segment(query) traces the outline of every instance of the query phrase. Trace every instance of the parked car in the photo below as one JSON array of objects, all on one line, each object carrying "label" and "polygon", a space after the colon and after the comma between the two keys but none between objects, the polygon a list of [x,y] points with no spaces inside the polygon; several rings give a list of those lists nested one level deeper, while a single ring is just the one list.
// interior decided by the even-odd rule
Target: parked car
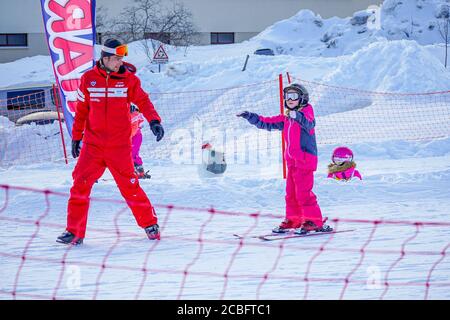
[{"label": "parked car", "polygon": [[254,52],[254,54],[259,55],[266,55],[273,56],[275,55],[272,49],[268,48],[262,48],[264,49],[259,49]]}]

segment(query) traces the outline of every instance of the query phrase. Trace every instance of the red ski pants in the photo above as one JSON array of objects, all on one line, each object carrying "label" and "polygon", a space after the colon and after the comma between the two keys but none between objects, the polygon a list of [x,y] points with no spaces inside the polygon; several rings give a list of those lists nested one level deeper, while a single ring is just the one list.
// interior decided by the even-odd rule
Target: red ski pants
[{"label": "red ski pants", "polygon": [[106,168],[110,170],[122,195],[125,199],[133,214],[139,226],[143,228],[157,223],[157,218],[153,207],[145,192],[140,187],[138,178],[135,173],[131,153],[131,147],[112,147],[104,148],[84,143],[78,161],[72,174],[74,180],[73,185],[70,191],[70,197],[68,205],[67,230],[80,238],[84,238],[86,229],[91,190],[93,185],[103,174]]},{"label": "red ski pants", "polygon": [[306,170],[302,170],[295,166],[288,166],[288,172],[286,184],[286,218],[294,222],[304,223],[307,220],[314,222],[318,227],[322,227],[323,223],[322,214],[315,195],[312,191],[314,182],[314,171]]}]

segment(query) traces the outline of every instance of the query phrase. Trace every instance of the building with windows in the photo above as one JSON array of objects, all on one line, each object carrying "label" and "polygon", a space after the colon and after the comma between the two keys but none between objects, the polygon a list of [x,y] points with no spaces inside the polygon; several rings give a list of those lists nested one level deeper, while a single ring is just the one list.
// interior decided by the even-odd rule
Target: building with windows
[{"label": "building with windows", "polygon": [[[356,11],[367,9],[371,5],[380,5],[383,0],[177,0],[185,5],[191,12],[193,16],[193,21],[199,34],[198,45],[221,44],[227,44],[239,42],[249,39],[276,22],[291,17],[302,9],[309,9],[319,14],[325,19],[333,16],[344,17],[350,16]],[[41,14],[40,1],[36,0],[22,0],[6,1],[2,0],[0,15],[0,63],[9,62],[23,57],[49,54],[46,42],[43,21]],[[106,8],[107,16],[119,16],[126,6],[132,5],[133,1],[113,0],[97,0],[97,6]],[[162,40],[170,43],[170,34],[166,34]],[[98,27],[97,31],[100,35],[104,30]]]}]

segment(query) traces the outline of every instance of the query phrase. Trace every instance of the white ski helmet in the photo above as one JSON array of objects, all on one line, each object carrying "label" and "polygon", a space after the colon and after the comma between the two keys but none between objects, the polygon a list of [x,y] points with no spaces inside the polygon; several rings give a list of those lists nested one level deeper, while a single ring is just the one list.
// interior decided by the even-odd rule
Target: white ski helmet
[{"label": "white ski helmet", "polygon": [[296,91],[299,95],[299,106],[302,107],[306,106],[308,104],[309,100],[309,94],[305,86],[301,85],[302,84],[293,83],[283,89],[283,93],[286,94],[287,91],[290,90]]}]

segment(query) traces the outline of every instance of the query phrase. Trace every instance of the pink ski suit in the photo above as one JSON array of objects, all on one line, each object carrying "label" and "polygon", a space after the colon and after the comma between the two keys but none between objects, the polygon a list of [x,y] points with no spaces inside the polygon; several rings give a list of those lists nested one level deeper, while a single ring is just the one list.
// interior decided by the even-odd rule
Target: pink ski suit
[{"label": "pink ski suit", "polygon": [[275,129],[283,131],[283,136],[286,142],[285,158],[287,162],[288,170],[285,201],[286,201],[286,218],[296,223],[303,223],[308,220],[314,222],[318,227],[322,227],[323,221],[321,211],[317,201],[316,195],[312,192],[314,181],[314,173],[317,169],[318,158],[317,157],[317,148],[314,129],[315,125],[313,107],[309,104],[296,113],[296,118],[290,118],[284,115],[280,115],[271,117],[263,117],[251,112],[247,121],[261,129],[271,130]]},{"label": "pink ski suit", "polygon": [[355,167],[350,167],[345,170],[337,172],[332,172],[328,174],[328,178],[333,178],[337,180],[350,180],[354,177],[356,177],[362,180],[362,177],[358,170],[355,169]]},{"label": "pink ski suit", "polygon": [[140,149],[142,142],[142,133],[140,127],[141,123],[145,121],[144,120],[143,116],[140,112],[136,111],[135,111],[131,113],[132,139],[132,158],[135,165],[142,165],[143,161],[139,154]]}]

